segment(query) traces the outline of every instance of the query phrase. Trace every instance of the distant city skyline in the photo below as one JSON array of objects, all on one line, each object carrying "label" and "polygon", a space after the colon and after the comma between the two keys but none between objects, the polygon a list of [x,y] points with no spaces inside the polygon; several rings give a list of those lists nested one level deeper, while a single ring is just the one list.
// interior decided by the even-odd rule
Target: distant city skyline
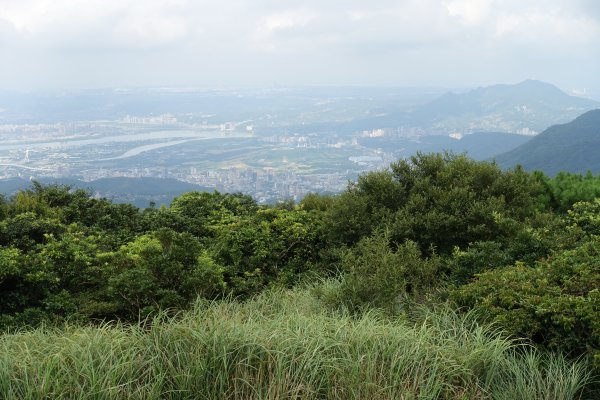
[{"label": "distant city skyline", "polygon": [[552,83],[569,92],[600,98],[600,2],[592,0],[383,0],[367,3],[357,0],[313,0],[285,2],[270,0],[195,0],[0,0],[0,90],[21,90],[114,87],[214,86],[288,86],[321,85],[474,87],[499,83],[514,83],[530,78]]}]

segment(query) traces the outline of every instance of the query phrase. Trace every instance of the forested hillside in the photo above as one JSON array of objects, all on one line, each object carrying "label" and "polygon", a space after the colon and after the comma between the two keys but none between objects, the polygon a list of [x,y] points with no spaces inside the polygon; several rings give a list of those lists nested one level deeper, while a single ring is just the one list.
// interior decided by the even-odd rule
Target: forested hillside
[{"label": "forested hillside", "polygon": [[92,198],[87,191],[39,184],[0,201],[0,324],[5,333],[0,339],[0,398],[83,398],[92,389],[102,398],[177,398],[178,389],[188,398],[418,398],[425,392],[429,398],[594,398],[592,375],[600,371],[600,199],[600,176],[560,174],[553,178],[518,168],[503,171],[494,163],[474,161],[461,154],[421,154],[392,164],[388,170],[364,174],[339,196],[309,195],[300,202],[261,207],[250,197],[239,194],[192,192],[177,197],[169,207],[143,209]]},{"label": "forested hillside", "polygon": [[600,109],[596,109],[582,115],[567,124],[555,125],[550,127],[540,134],[529,141],[510,151],[495,157],[499,165],[507,168],[520,164],[528,171],[541,170],[550,175],[554,175],[561,171],[565,171],[573,173],[600,172],[600,158],[597,151],[600,145]]}]

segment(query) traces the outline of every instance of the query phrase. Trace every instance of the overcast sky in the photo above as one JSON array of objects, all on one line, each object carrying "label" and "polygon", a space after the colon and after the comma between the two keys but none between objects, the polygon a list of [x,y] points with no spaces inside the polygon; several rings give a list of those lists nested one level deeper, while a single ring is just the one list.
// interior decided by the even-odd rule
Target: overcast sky
[{"label": "overcast sky", "polygon": [[568,90],[577,89],[600,93],[600,0],[193,0],[0,0],[0,89],[25,90],[43,88],[133,86],[342,85],[375,85],[468,87],[502,82],[509,83],[531,78],[548,81]]}]

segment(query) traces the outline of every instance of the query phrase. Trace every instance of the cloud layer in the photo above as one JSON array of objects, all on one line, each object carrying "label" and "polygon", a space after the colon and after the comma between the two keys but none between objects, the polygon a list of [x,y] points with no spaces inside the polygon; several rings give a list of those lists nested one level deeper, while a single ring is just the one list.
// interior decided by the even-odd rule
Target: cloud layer
[{"label": "cloud layer", "polygon": [[431,85],[464,86],[532,78],[545,79],[566,87],[600,87],[597,71],[600,66],[600,2],[593,0],[379,0],[368,3],[362,0],[307,0],[301,1],[241,0],[0,0],[0,89],[74,86],[199,85],[348,84]]}]

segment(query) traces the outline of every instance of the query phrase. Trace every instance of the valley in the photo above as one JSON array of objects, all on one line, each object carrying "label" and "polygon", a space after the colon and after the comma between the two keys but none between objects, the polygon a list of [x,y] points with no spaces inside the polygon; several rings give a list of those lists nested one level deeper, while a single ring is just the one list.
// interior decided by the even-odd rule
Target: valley
[{"label": "valley", "polygon": [[[288,199],[300,200],[309,193],[339,193],[363,172],[386,169],[391,162],[422,152],[448,151],[467,154],[477,160],[490,159],[524,144],[545,127],[558,122],[565,122],[600,104],[588,99],[570,96],[550,84],[534,81],[526,81],[513,85],[500,85],[443,94],[443,89],[361,88],[295,88],[276,90],[256,89],[213,91],[198,88],[184,91],[143,89],[75,92],[40,98],[0,94],[0,104],[4,111],[0,116],[0,181],[10,179],[56,181],[72,179],[88,182],[109,178],[168,178],[224,192],[240,192],[252,195],[262,204]],[[68,109],[60,108],[64,102],[75,105]],[[91,107],[99,107],[89,121]]]}]

